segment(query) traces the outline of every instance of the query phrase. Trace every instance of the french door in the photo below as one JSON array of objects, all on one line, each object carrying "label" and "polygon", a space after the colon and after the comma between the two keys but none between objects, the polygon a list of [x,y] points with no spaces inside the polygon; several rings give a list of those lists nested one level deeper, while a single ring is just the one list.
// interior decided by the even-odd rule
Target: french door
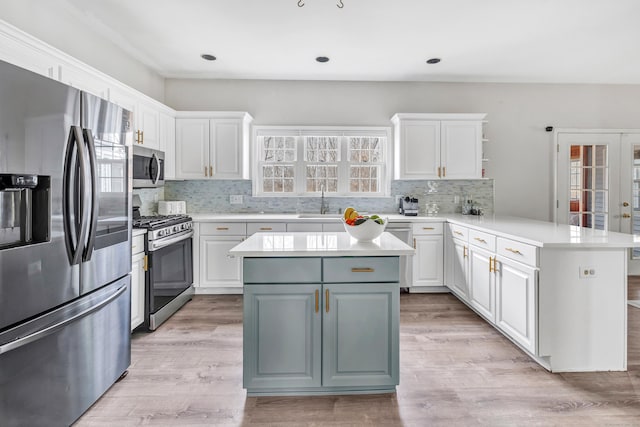
[{"label": "french door", "polygon": [[[571,132],[559,131],[557,135],[557,197],[556,222],[592,228],[632,234],[640,236],[640,132],[593,131]],[[640,274],[640,247],[631,250],[631,260],[628,265],[630,274]]]}]

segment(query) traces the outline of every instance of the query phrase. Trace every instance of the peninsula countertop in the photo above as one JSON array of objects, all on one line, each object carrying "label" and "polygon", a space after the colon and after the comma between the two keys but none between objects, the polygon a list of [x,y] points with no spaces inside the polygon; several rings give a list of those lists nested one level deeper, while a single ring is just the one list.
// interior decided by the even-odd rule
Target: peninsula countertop
[{"label": "peninsula countertop", "polygon": [[245,257],[312,257],[373,256],[394,256],[413,255],[416,250],[388,232],[384,232],[381,236],[370,242],[359,242],[345,232],[259,232],[252,235],[229,251],[230,255]]}]

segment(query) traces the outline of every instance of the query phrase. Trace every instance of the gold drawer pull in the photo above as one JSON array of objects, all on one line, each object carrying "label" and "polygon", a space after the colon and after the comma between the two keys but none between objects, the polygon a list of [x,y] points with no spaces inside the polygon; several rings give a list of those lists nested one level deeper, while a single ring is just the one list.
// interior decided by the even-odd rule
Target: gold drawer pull
[{"label": "gold drawer pull", "polygon": [[352,272],[357,273],[371,273],[375,271],[374,268],[366,267],[355,267],[351,269]]},{"label": "gold drawer pull", "polygon": [[463,233],[458,231],[454,231],[454,234],[461,235],[459,236],[464,236],[464,235]]},{"label": "gold drawer pull", "polygon": [[486,240],[476,237],[477,238],[473,238],[477,241],[485,244],[487,243]]},{"label": "gold drawer pull", "polygon": [[137,248],[137,245],[132,245],[132,250]]},{"label": "gold drawer pull", "polygon": [[436,228],[432,227],[423,227],[423,230],[433,230]]},{"label": "gold drawer pull", "polygon": [[327,314],[329,311],[329,292],[328,288],[325,292],[326,310]]},{"label": "gold drawer pull", "polygon": [[227,227],[217,227],[216,230],[225,231],[230,229]]},{"label": "gold drawer pull", "polygon": [[510,248],[505,248],[506,250],[511,252],[515,254],[522,255],[522,253],[518,250]]},{"label": "gold drawer pull", "polygon": [[148,271],[148,256],[146,255],[144,256],[143,265],[143,269],[145,272]]},{"label": "gold drawer pull", "polygon": [[260,230],[267,231],[273,230],[272,229],[272,227],[261,227]]},{"label": "gold drawer pull", "polygon": [[316,290],[315,293],[315,312],[318,313],[319,311],[319,290]]}]

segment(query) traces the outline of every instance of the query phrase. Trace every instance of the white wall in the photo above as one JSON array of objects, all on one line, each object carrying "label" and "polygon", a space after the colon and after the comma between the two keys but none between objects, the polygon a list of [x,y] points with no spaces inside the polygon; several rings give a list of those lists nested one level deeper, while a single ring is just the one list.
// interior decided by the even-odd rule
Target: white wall
[{"label": "white wall", "polygon": [[495,211],[500,214],[514,215],[543,220],[552,220],[553,164],[552,133],[545,132],[545,126],[585,128],[640,128],[640,85],[465,84],[455,83],[319,82],[233,80],[196,80],[166,79],[165,102],[176,110],[224,110],[247,111],[255,118],[254,124],[343,125],[389,125],[389,119],[395,112],[470,113],[488,113],[486,135],[490,140],[485,146],[487,176],[495,179]]},{"label": "white wall", "polygon": [[132,57],[110,40],[96,32],[90,17],[79,16],[62,0],[0,0],[0,18],[18,28],[93,67],[161,102],[164,100],[164,78]]}]

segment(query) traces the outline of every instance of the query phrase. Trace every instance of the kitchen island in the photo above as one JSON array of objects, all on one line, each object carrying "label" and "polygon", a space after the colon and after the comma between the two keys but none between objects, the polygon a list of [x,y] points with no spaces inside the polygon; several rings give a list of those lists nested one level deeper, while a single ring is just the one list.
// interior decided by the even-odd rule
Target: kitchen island
[{"label": "kitchen island", "polygon": [[249,396],[266,395],[296,395],[392,393],[399,382],[399,256],[412,255],[415,250],[387,232],[372,242],[358,242],[345,232],[293,233],[256,233],[229,251],[230,255],[242,257],[244,285],[243,330],[243,385]]}]

